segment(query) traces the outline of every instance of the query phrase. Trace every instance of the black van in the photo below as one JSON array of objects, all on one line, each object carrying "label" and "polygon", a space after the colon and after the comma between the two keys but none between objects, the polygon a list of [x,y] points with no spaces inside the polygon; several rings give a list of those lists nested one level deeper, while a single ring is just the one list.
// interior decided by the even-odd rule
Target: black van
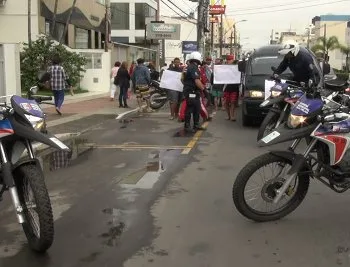
[{"label": "black van", "polygon": [[[270,67],[277,67],[283,59],[283,56],[279,55],[278,51],[282,48],[282,45],[266,45],[268,46],[263,46],[255,50],[251,55],[245,65],[245,73],[243,81],[243,94],[244,94],[242,102],[242,122],[244,126],[250,125],[253,120],[262,120],[269,110],[269,108],[262,108],[258,106],[264,101],[265,95],[265,80],[269,79],[273,73]],[[281,75],[282,79],[292,80],[293,75],[289,68]],[[314,63],[321,73],[321,70],[315,55],[311,52],[310,52],[314,59]]]}]

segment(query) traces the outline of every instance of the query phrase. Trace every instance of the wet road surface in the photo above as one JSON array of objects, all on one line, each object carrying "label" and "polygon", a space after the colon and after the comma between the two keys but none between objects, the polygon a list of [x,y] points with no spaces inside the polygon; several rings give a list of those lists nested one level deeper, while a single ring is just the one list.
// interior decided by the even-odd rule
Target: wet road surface
[{"label": "wet road surface", "polygon": [[239,122],[225,121],[223,112],[219,112],[208,128],[198,140],[197,145],[189,154],[183,154],[184,147],[192,140],[191,136],[181,136],[181,125],[160,116],[136,118],[121,123],[111,119],[83,137],[97,147],[75,160],[70,167],[47,174],[47,183],[54,208],[55,222],[55,243],[46,255],[41,256],[31,253],[25,244],[24,235],[17,224],[6,194],[6,201],[0,203],[0,266],[57,267],[96,266],[154,267],[173,266],[197,267],[262,266],[349,266],[349,207],[347,194],[337,195],[313,180],[309,192],[301,206],[293,213],[278,222],[259,224],[247,221],[234,209],[231,197],[232,184],[237,173],[251,158],[267,150],[255,146],[257,128],[243,128]]}]

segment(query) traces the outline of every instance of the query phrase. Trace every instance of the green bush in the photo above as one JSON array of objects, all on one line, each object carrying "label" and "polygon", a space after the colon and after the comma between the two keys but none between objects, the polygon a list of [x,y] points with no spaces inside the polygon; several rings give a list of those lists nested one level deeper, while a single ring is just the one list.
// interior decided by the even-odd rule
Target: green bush
[{"label": "green bush", "polygon": [[46,37],[40,37],[39,39],[33,42],[31,48],[29,48],[28,44],[24,44],[23,50],[20,55],[21,69],[21,82],[22,90],[28,90],[32,86],[36,85],[38,80],[38,74],[43,71],[46,71],[51,64],[51,60],[54,54],[59,54],[64,68],[70,79],[72,86],[76,86],[79,82],[82,77],[81,73],[85,71],[84,67],[86,63],[85,57],[77,53],[69,51],[62,45],[56,44],[51,40]]}]

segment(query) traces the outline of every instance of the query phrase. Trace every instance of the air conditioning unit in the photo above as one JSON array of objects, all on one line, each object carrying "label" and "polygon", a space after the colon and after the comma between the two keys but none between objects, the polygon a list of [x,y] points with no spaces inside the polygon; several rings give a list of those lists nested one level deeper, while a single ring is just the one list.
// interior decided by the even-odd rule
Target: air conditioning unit
[{"label": "air conditioning unit", "polygon": [[4,7],[7,1],[8,0],[0,0],[0,7]]}]

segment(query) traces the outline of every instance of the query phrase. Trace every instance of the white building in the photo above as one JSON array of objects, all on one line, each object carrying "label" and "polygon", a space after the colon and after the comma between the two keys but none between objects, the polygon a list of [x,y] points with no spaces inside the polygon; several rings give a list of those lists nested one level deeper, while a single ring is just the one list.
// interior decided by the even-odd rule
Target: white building
[{"label": "white building", "polygon": [[147,17],[154,17],[154,20],[156,20],[157,7],[157,2],[154,0],[110,0],[111,10],[111,38],[113,42],[126,43],[143,43],[145,38],[145,21]]}]

